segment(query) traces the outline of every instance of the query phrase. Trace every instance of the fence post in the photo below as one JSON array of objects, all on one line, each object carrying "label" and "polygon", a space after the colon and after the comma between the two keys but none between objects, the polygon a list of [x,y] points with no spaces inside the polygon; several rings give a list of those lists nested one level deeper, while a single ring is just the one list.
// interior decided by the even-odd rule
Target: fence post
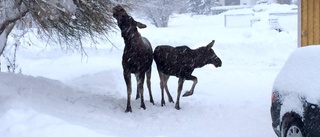
[{"label": "fence post", "polygon": [[227,18],[226,20],[227,16],[225,13],[224,18],[224,27],[226,27],[226,26]]}]

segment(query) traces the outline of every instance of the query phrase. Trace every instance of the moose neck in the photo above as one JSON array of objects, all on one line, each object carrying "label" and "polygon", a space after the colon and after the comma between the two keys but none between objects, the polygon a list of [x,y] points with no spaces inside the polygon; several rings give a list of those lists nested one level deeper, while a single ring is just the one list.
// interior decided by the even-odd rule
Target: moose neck
[{"label": "moose neck", "polygon": [[125,44],[126,47],[136,45],[141,39],[141,34],[140,36],[139,32],[134,32],[136,33],[128,33],[125,35],[123,35],[123,37]]}]

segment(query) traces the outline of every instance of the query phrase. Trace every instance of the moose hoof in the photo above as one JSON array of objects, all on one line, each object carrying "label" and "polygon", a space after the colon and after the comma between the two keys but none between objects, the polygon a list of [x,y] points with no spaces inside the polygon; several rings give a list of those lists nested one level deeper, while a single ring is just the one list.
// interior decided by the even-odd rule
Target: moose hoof
[{"label": "moose hoof", "polygon": [[184,92],[183,97],[187,97],[193,95],[193,94],[194,93],[189,91],[185,93]]},{"label": "moose hoof", "polygon": [[170,103],[174,103],[174,101],[173,100],[169,100]]},{"label": "moose hoof", "polygon": [[145,111],[146,107],[145,104],[141,104],[141,109],[142,107]]},{"label": "moose hoof", "polygon": [[137,95],[136,97],[136,101],[137,100],[141,97]]},{"label": "moose hoof", "polygon": [[154,106],[155,104],[153,100],[152,100],[150,100],[150,104],[151,102]]},{"label": "moose hoof", "polygon": [[179,105],[175,105],[175,108],[178,110],[180,110],[180,106]]},{"label": "moose hoof", "polygon": [[161,104],[162,107],[165,106],[165,101],[163,100],[162,99]]},{"label": "moose hoof", "polygon": [[129,113],[128,112],[132,113],[132,111],[131,106],[127,106],[126,111],[125,109],[125,113]]}]

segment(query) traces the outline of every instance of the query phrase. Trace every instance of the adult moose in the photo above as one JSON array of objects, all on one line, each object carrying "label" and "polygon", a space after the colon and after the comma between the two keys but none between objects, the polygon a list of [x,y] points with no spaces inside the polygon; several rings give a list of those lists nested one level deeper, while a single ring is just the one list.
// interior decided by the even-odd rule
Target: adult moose
[{"label": "adult moose", "polygon": [[185,80],[192,80],[193,82],[191,89],[182,96],[185,97],[192,95],[195,87],[197,83],[197,77],[193,76],[192,73],[195,68],[200,68],[208,64],[212,64],[216,67],[221,67],[222,63],[219,57],[217,56],[212,48],[214,44],[215,39],[206,46],[201,47],[197,49],[193,50],[186,46],[182,46],[174,47],[166,45],[161,45],[156,47],[154,53],[154,59],[156,63],[160,79],[161,95],[162,95],[161,104],[162,106],[165,105],[164,94],[164,88],[165,88],[169,101],[173,103],[172,95],[171,96],[167,86],[167,82],[170,76],[175,76],[179,78],[178,85],[178,91],[176,103],[175,108],[179,110],[180,108],[179,102],[182,88]]},{"label": "adult moose", "polygon": [[132,112],[131,103],[130,104],[132,91],[131,82],[131,73],[135,74],[137,82],[137,92],[136,99],[141,98],[141,108],[146,109],[144,102],[143,89],[144,80],[146,74],[147,78],[147,85],[149,92],[150,102],[154,104],[154,103],[151,91],[151,67],[153,59],[153,51],[150,42],[146,38],[141,36],[137,29],[137,28],[146,28],[146,25],[136,21],[130,16],[126,12],[122,7],[118,5],[113,8],[113,16],[117,21],[118,26],[121,30],[121,34],[124,40],[125,46],[122,58],[123,74],[126,83],[127,89],[127,106],[125,112]]}]

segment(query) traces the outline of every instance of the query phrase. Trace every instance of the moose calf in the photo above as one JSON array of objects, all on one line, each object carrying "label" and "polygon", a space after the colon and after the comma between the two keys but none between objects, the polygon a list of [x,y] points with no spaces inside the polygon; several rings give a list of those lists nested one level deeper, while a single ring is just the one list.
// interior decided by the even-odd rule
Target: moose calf
[{"label": "moose calf", "polygon": [[176,103],[175,108],[179,110],[180,108],[179,102],[182,88],[185,80],[192,80],[193,82],[191,89],[182,96],[185,97],[192,95],[195,87],[197,83],[197,77],[193,76],[192,73],[195,68],[200,68],[208,64],[212,64],[216,67],[221,67],[222,63],[219,57],[217,56],[212,48],[214,44],[215,39],[206,46],[201,47],[197,49],[193,50],[186,46],[182,46],[174,47],[166,45],[161,45],[156,47],[154,51],[154,59],[156,63],[160,79],[161,94],[162,96],[161,102],[161,106],[165,105],[164,94],[164,88],[165,88],[169,101],[173,103],[173,99],[169,92],[167,85],[167,82],[170,76],[175,76],[179,78],[178,85],[178,91]]}]

